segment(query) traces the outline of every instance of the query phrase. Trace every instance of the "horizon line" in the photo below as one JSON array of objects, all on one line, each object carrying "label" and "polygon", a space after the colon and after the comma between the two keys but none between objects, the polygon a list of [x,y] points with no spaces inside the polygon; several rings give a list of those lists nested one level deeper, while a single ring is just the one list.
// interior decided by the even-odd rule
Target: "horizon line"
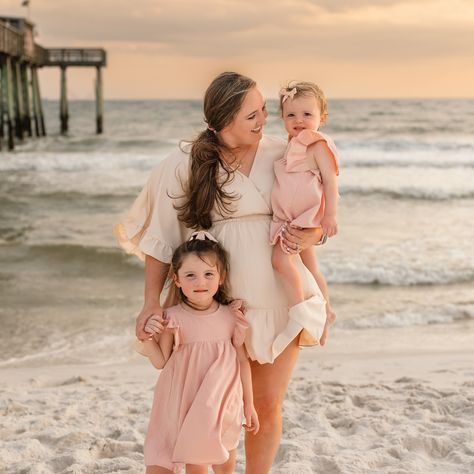
[{"label": "horizon line", "polygon": [[[437,97],[427,97],[405,96],[397,96],[395,97],[328,97],[328,100],[334,101],[335,100],[410,100],[474,100],[474,96],[470,97],[455,96],[451,97],[447,96]],[[187,98],[161,98],[157,97],[141,98],[120,98],[117,97],[113,98],[104,98],[104,102],[119,101],[150,101],[148,100],[157,101],[202,101],[204,98],[195,98],[191,97]],[[81,99],[75,98],[68,98],[68,102],[83,102],[87,101],[94,102],[96,98],[92,97],[93,98],[85,98]],[[43,97],[43,101],[55,101],[59,102],[60,98],[51,98]],[[278,97],[270,97],[267,100],[279,101]]]}]

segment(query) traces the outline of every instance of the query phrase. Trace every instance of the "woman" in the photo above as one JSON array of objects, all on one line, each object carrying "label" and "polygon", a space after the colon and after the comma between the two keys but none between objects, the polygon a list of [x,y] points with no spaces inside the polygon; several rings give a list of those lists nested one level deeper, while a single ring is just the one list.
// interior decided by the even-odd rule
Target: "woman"
[{"label": "woman", "polygon": [[[153,171],[147,184],[138,197],[123,223],[115,228],[123,249],[145,259],[145,303],[137,319],[136,331],[138,339],[145,339],[144,324],[152,314],[163,314],[160,299],[173,251],[196,229],[208,229],[230,254],[230,281],[232,294],[245,300],[248,308],[246,314],[251,327],[245,343],[251,362],[255,406],[261,422],[260,433],[246,437],[246,474],[263,474],[269,472],[279,445],[282,428],[281,409],[293,368],[301,345],[315,345],[326,330],[325,300],[307,269],[300,265],[306,301],[289,309],[284,291],[272,268],[269,229],[271,218],[270,194],[273,183],[273,163],[283,155],[287,143],[261,135],[267,116],[264,100],[254,81],[237,73],[228,72],[217,76],[207,89],[204,100],[204,115],[208,125],[186,150],[179,150],[168,157]],[[282,240],[288,252],[296,253],[316,243],[317,237],[315,230],[288,229]]]}]

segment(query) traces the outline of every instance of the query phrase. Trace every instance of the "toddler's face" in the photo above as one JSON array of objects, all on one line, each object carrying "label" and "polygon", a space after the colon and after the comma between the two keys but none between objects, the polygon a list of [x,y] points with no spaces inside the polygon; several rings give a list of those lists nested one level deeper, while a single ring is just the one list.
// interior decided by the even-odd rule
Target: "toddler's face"
[{"label": "toddler's face", "polygon": [[216,263],[213,258],[204,255],[202,259],[197,254],[187,254],[184,258],[178,271],[178,275],[174,277],[175,283],[183,292],[190,302],[197,306],[206,306],[210,304],[221,283],[221,276],[217,267]]},{"label": "toddler's face", "polygon": [[317,100],[314,96],[302,96],[292,99],[288,99],[283,103],[282,112],[285,127],[290,136],[293,137],[297,136],[302,130],[307,129],[317,130],[322,123],[321,113],[319,104]]}]

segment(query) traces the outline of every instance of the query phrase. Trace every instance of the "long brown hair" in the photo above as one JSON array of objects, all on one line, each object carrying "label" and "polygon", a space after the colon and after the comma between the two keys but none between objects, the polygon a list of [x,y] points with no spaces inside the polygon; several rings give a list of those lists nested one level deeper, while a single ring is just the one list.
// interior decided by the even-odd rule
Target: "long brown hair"
[{"label": "long brown hair", "polygon": [[204,115],[208,128],[201,132],[191,144],[190,156],[191,162],[187,184],[184,188],[185,200],[182,205],[175,205],[180,220],[188,227],[194,229],[209,229],[212,225],[211,211],[215,208],[222,215],[232,213],[232,201],[238,199],[237,195],[225,192],[224,186],[233,179],[233,171],[222,158],[222,153],[229,150],[219,138],[219,132],[231,123],[240,109],[247,94],[256,84],[252,79],[234,72],[224,72],[215,78],[207,89],[204,98]]},{"label": "long brown hair", "polygon": [[172,295],[170,299],[174,305],[182,301],[186,301],[186,297],[180,288],[177,288],[172,280],[173,275],[177,275],[185,257],[190,254],[195,254],[204,261],[208,263],[210,258],[214,264],[214,262],[223,281],[219,286],[217,293],[213,297],[216,301],[222,304],[229,304],[234,300],[230,297],[229,284],[229,263],[227,253],[219,243],[208,239],[201,240],[196,238],[192,238],[179,246],[175,251],[172,258],[169,275],[170,283],[170,291]]}]

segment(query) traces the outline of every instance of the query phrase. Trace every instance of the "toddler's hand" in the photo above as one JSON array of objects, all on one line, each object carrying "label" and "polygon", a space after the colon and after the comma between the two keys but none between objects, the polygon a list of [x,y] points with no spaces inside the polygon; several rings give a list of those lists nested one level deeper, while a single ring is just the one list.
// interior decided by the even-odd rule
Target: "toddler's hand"
[{"label": "toddler's hand", "polygon": [[165,329],[169,321],[162,316],[160,315],[152,315],[147,321],[144,328],[145,332],[146,332],[150,334],[162,334]]},{"label": "toddler's hand", "polygon": [[141,340],[145,340],[149,338],[149,334],[144,329],[147,322],[150,317],[156,315],[163,315],[163,310],[160,305],[158,301],[144,306],[137,317],[135,330],[137,339]]},{"label": "toddler's hand", "polygon": [[324,216],[321,222],[321,226],[323,230],[324,234],[325,234],[329,237],[331,237],[337,234],[338,230],[337,223],[335,217],[329,216]]},{"label": "toddler's hand", "polygon": [[251,432],[255,435],[258,433],[260,425],[257,413],[253,405],[253,404],[250,406],[244,406],[244,414],[246,422],[244,426],[245,430]]}]

